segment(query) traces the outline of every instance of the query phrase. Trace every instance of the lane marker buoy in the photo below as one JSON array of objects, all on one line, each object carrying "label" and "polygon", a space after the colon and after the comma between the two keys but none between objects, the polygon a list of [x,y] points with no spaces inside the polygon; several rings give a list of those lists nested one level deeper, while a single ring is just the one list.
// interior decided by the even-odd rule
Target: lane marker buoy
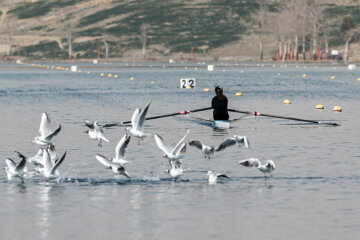
[{"label": "lane marker buoy", "polygon": [[317,104],[316,107],[316,109],[324,109],[324,108],[323,104]]},{"label": "lane marker buoy", "polygon": [[334,106],[333,109],[333,111],[338,112],[342,112],[342,110],[341,106]]},{"label": "lane marker buoy", "polygon": [[291,101],[289,99],[285,99],[283,102],[283,104],[291,104]]}]

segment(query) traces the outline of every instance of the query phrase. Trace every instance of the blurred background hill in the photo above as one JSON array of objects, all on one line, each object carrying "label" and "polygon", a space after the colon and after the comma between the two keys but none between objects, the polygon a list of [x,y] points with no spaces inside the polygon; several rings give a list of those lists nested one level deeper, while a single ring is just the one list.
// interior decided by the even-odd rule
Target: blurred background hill
[{"label": "blurred background hill", "polygon": [[337,51],[339,59],[359,61],[360,17],[360,2],[356,0],[228,0],[171,0],[165,1],[155,0],[139,1],[125,0],[119,1],[109,0],[4,0],[0,2],[0,55],[3,59],[26,58],[35,60],[54,59],[60,60],[75,59],[93,59],[98,58],[120,60],[166,60],[170,59],[211,60],[310,60],[327,60],[331,57],[331,49]]}]

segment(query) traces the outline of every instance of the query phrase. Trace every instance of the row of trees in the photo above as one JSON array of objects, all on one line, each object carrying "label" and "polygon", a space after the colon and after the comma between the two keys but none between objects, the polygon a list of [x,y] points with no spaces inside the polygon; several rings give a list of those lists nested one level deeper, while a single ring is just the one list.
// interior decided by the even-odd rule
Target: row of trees
[{"label": "row of trees", "polygon": [[[345,43],[344,52],[344,61],[348,60],[349,54],[349,45],[351,41],[358,39],[359,32],[359,27],[354,24],[351,15],[345,16],[331,15],[328,4],[324,4],[319,0],[289,0],[285,2],[278,0],[268,1],[270,0],[259,0],[259,10],[254,17],[257,27],[255,31],[259,39],[259,44],[260,58],[262,61],[264,49],[264,38],[270,36],[275,37],[278,43],[276,57],[277,60],[297,60],[300,58],[307,61],[306,52],[310,52],[310,57],[312,60],[323,59],[329,59],[330,55],[329,44],[331,33],[337,30]],[[322,55],[320,49],[324,50]],[[302,56],[299,57],[299,52]]]}]

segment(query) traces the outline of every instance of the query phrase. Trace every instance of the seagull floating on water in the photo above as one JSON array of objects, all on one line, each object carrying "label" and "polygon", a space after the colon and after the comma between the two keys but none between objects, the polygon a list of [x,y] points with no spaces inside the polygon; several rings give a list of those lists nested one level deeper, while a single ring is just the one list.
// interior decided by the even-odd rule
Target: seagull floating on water
[{"label": "seagull floating on water", "polygon": [[186,146],[185,139],[190,131],[189,128],[184,136],[178,143],[174,148],[172,148],[164,143],[164,141],[162,137],[156,134],[154,136],[156,143],[158,147],[164,154],[165,155],[162,155],[170,160],[178,160],[184,158],[184,155],[186,151]]},{"label": "seagull floating on water", "polygon": [[259,171],[263,172],[265,177],[266,177],[266,173],[270,173],[275,170],[275,163],[271,160],[266,160],[265,164],[261,164],[261,162],[256,158],[248,158],[250,159],[241,160],[240,159],[239,164],[247,167],[258,168]]},{"label": "seagull floating on water", "polygon": [[241,147],[250,148],[250,144],[246,136],[242,136],[234,135],[235,136],[231,138],[227,138],[214,150],[216,151],[220,151],[228,147],[236,144],[237,142],[240,148]]},{"label": "seagull floating on water", "polygon": [[17,177],[20,178],[21,182],[24,183],[24,177],[27,171],[26,166],[25,168],[26,162],[26,157],[24,156],[20,153],[16,151],[16,152],[18,155],[22,160],[18,163],[17,163],[13,160],[9,158],[6,159],[6,165],[5,170],[8,178],[10,181],[13,177]]},{"label": "seagull floating on water", "polygon": [[[86,130],[85,133],[87,133],[91,139],[93,139],[98,141],[98,146],[101,147],[102,147],[102,140],[108,142],[110,141],[106,138],[105,138],[103,129],[104,125],[103,127],[98,124],[98,121],[92,122],[87,120],[86,122],[85,120],[85,125],[91,130]],[[113,126],[115,125],[110,125]]]},{"label": "seagull floating on water", "polygon": [[151,136],[151,134],[145,133],[143,131],[144,127],[144,123],[148,109],[151,103],[151,101],[145,108],[145,109],[141,111],[141,110],[138,106],[135,110],[133,114],[131,119],[131,123],[132,127],[125,128],[129,131],[129,133],[135,137],[139,138],[138,144],[140,145],[140,140],[144,139],[142,138],[144,137]]},{"label": "seagull floating on water", "polygon": [[211,171],[208,171],[207,176],[209,176],[208,180],[209,184],[214,184],[216,183],[218,178],[230,178],[227,175],[223,174],[216,173],[216,174]]},{"label": "seagull floating on water", "polygon": [[127,178],[131,178],[130,174],[126,171],[123,165],[117,162],[114,162],[110,160],[104,156],[99,154],[98,153],[95,157],[98,161],[107,167],[107,169],[111,169],[113,173],[120,174],[126,176]]},{"label": "seagull floating on water", "polygon": [[33,141],[35,143],[42,146],[50,146],[54,145],[51,141],[53,137],[57,135],[60,131],[61,130],[61,126],[59,122],[56,130],[52,131],[50,125],[51,123],[47,113],[42,113],[42,116],[39,130],[40,136],[35,137]]}]

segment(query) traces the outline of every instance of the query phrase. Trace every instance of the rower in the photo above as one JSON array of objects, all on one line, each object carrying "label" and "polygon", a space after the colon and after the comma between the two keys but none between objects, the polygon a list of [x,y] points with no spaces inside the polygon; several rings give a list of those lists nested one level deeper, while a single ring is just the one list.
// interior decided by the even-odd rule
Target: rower
[{"label": "rower", "polygon": [[223,93],[223,88],[219,86],[218,85],[215,89],[216,96],[213,97],[212,102],[212,108],[214,109],[213,114],[213,116],[214,120],[227,120],[229,119],[229,115],[227,109],[228,104],[228,100],[226,96]]}]

